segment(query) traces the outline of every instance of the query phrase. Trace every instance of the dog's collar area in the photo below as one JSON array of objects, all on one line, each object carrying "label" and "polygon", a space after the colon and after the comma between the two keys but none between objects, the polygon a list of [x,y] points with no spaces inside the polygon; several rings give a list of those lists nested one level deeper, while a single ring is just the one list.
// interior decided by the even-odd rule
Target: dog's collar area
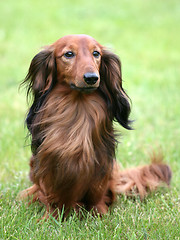
[{"label": "dog's collar area", "polygon": [[81,87],[83,88],[78,87],[74,84],[72,84],[70,85],[71,89],[79,91],[85,93],[90,93],[96,90],[98,88],[96,87]]}]

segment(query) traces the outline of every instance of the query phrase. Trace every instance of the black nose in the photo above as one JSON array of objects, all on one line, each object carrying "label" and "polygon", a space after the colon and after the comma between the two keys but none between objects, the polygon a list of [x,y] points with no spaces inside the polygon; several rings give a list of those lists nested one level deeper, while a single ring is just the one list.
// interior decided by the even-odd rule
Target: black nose
[{"label": "black nose", "polygon": [[94,85],[98,80],[98,75],[96,73],[92,73],[88,72],[89,73],[84,74],[84,78],[85,82],[89,85]]}]

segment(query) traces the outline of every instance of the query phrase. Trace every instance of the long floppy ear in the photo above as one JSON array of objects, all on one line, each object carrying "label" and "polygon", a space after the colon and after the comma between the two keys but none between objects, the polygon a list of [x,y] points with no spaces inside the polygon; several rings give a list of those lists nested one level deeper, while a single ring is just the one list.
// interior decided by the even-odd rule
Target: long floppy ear
[{"label": "long floppy ear", "polygon": [[103,96],[106,100],[111,120],[112,119],[114,119],[118,121],[123,127],[127,129],[131,129],[131,125],[130,127],[131,122],[129,119],[130,109],[131,111],[130,105],[130,101],[128,96],[125,92],[122,86],[121,68],[121,64],[119,59],[118,56],[111,52],[107,50],[103,50],[100,71],[100,75],[101,79],[100,86],[99,88]]},{"label": "long floppy ear", "polygon": [[31,93],[33,98],[33,102],[26,119],[27,126],[30,132],[31,132],[31,126],[35,115],[41,107],[48,94],[49,94],[56,82],[56,62],[54,56],[53,50],[49,48],[41,51],[32,59],[27,76],[26,77],[22,84],[27,84],[27,96],[28,98]]}]

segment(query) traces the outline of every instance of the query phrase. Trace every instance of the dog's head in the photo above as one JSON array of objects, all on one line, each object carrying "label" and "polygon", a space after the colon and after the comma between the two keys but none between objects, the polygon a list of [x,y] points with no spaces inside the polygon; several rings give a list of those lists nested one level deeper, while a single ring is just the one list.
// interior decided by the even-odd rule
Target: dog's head
[{"label": "dog's head", "polygon": [[44,101],[53,88],[57,86],[65,85],[74,91],[78,91],[81,94],[93,93],[94,91],[98,91],[106,101],[108,107],[108,111],[111,119],[115,119],[125,128],[130,129],[130,121],[128,120],[130,109],[129,99],[122,87],[121,66],[118,56],[107,50],[94,39],[92,37],[85,35],[69,35],[61,38],[51,45],[46,47],[33,58],[28,73],[24,82],[28,82],[28,96],[31,91],[35,97],[27,118],[27,124],[29,129],[35,115],[41,107]]},{"label": "dog's head", "polygon": [[54,48],[54,54],[56,58],[57,68],[57,80],[60,82],[64,82],[69,85],[73,89],[78,91],[89,92],[94,90],[99,87],[100,80],[100,76],[99,72],[101,61],[102,52],[102,48],[98,42],[90,36],[82,35],[69,35],[71,36],[66,36],[60,39],[53,44]]}]

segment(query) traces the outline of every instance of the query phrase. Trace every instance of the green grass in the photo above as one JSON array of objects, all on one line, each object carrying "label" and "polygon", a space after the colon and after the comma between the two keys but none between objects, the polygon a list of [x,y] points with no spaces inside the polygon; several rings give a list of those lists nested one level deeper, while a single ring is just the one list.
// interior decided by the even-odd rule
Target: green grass
[{"label": "green grass", "polygon": [[[179,228],[180,204],[179,200],[180,186],[180,57],[180,5],[178,0],[146,0],[119,0],[103,1],[67,0],[41,1],[31,0],[22,1],[7,0],[0,2],[0,70],[1,75],[0,82],[0,239],[149,239],[180,239]],[[172,167],[173,175],[171,189],[163,189],[149,196],[145,201],[141,202],[137,199],[133,200],[122,196],[108,214],[101,219],[86,215],[84,219],[80,221],[74,213],[67,221],[63,222],[52,219],[46,222],[36,222],[43,215],[44,209],[37,204],[28,207],[16,200],[17,193],[31,184],[28,179],[28,159],[30,155],[30,148],[25,146],[25,137],[27,132],[24,126],[24,117],[27,110],[26,98],[24,90],[18,91],[19,84],[26,75],[32,57],[39,51],[40,47],[51,43],[60,37],[72,33],[85,33],[93,36],[101,43],[111,48],[120,56],[122,63],[124,86],[132,100],[132,118],[136,120],[134,124],[135,131],[127,131],[117,126],[122,133],[121,142],[118,146],[117,153],[117,158],[123,168],[148,163],[148,155],[152,150],[161,148],[164,154],[165,161]]]}]

